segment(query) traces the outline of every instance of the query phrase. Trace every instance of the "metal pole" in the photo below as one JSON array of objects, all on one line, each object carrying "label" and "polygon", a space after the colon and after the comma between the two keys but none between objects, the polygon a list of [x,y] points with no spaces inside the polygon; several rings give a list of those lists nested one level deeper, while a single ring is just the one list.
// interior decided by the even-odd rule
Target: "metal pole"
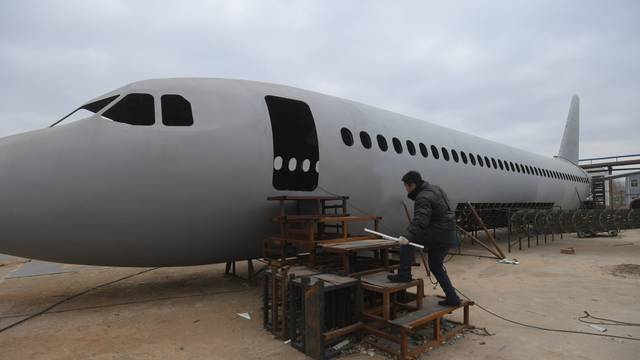
[{"label": "metal pole", "polygon": [[507,235],[508,243],[508,253],[512,252],[511,251],[511,233],[512,229],[511,222],[510,210],[508,209],[507,208],[508,231]]}]

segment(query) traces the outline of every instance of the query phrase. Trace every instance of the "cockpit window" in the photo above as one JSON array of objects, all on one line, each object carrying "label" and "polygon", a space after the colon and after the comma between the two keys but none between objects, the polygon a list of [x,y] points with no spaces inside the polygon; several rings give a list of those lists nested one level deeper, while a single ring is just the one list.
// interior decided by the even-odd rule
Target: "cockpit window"
[{"label": "cockpit window", "polygon": [[162,121],[164,125],[171,126],[189,126],[193,125],[193,119],[191,105],[185,98],[179,95],[161,95],[162,115]]},{"label": "cockpit window", "polygon": [[99,112],[101,110],[109,104],[115,99],[119,96],[117,95],[109,97],[84,105],[79,109],[85,109],[95,113]]},{"label": "cockpit window", "polygon": [[113,96],[98,100],[80,107],[67,115],[50,126],[50,128],[60,123],[65,120],[67,123],[86,118],[93,114],[98,112],[108,105],[120,95]]},{"label": "cockpit window", "polygon": [[102,116],[111,120],[132,125],[153,125],[155,122],[154,100],[152,95],[140,93],[133,93],[127,95],[121,100],[102,114]]}]

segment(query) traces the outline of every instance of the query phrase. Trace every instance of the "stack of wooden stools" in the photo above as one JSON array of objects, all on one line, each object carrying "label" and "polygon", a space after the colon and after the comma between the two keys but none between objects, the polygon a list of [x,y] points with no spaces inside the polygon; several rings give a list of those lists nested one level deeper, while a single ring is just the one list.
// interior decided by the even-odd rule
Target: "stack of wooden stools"
[{"label": "stack of wooden stools", "polygon": [[[397,268],[398,261],[390,259],[390,250],[398,246],[395,241],[380,239],[375,236],[354,234],[350,229],[354,223],[371,222],[368,226],[377,230],[381,218],[376,216],[353,216],[347,213],[347,197],[279,196],[268,199],[279,203],[279,213],[272,219],[280,225],[280,234],[266,239],[264,243],[265,257],[269,266],[265,273],[263,293],[263,326],[279,338],[290,342],[293,347],[316,359],[326,359],[338,354],[341,344],[346,343],[349,336],[367,334],[367,342],[378,349],[402,359],[416,357],[427,348],[434,347],[469,326],[469,300],[456,307],[442,307],[437,304],[438,297],[424,295],[424,283],[420,278],[403,284],[391,282],[386,278],[391,269]],[[458,309],[463,309],[463,320],[445,333],[442,326],[443,317]],[[427,326],[433,327],[432,336],[417,344],[410,339]]]}]

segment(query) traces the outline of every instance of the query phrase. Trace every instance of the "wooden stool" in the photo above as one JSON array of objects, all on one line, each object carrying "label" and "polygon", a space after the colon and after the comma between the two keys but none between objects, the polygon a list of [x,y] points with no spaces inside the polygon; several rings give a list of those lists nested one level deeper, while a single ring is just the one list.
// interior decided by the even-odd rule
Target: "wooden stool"
[{"label": "wooden stool", "polygon": [[[362,286],[366,291],[382,294],[382,308],[375,308],[364,311],[364,316],[373,320],[382,321],[386,322],[391,320],[393,307],[398,306],[411,310],[418,310],[422,308],[422,303],[424,295],[424,284],[422,279],[415,279],[409,282],[391,282],[387,277],[388,273],[383,272],[361,276]],[[396,302],[392,304],[391,297],[394,293],[403,292],[412,287],[417,287],[416,293],[415,306],[405,303]],[[382,316],[378,316],[381,312]]]}]

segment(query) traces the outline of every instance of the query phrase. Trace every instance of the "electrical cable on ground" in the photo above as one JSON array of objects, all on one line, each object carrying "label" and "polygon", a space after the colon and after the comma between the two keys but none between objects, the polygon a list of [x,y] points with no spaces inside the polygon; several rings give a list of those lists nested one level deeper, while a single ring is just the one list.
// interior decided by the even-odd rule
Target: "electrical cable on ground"
[{"label": "electrical cable on ground", "polygon": [[459,290],[455,289],[458,293],[468,300],[474,302],[474,305],[493,316],[505,321],[518,325],[529,328],[546,331],[553,332],[570,333],[582,335],[588,335],[611,338],[616,338],[636,341],[640,341],[640,338],[629,337],[623,336],[602,334],[573,330],[560,329],[541,327],[543,326],[532,325],[512,320],[497,314],[480,305],[476,301],[472,300],[464,294]]},{"label": "electrical cable on ground", "polygon": [[[182,299],[207,296],[228,294],[246,292],[251,289],[246,288],[237,289],[217,291],[197,293],[193,294],[155,298],[112,303],[100,305],[88,306],[48,311],[42,315],[54,314],[79,311],[100,309],[109,307],[113,307],[137,304],[144,304],[154,302],[158,302],[170,300]],[[0,320],[29,316],[29,314],[8,314],[6,315],[0,315]]]},{"label": "electrical cable on ground", "polygon": [[[597,317],[593,316],[584,310],[585,315],[578,318],[579,321],[588,324],[598,325],[617,326],[640,326],[640,323],[634,323],[624,322],[617,320]],[[600,322],[587,321],[584,319],[591,319],[600,320]]]},{"label": "electrical cable on ground", "polygon": [[0,333],[1,333],[19,325],[36,317],[41,315],[58,306],[66,302],[76,298],[94,290],[111,285],[116,283],[157,269],[160,267],[148,269],[132,274],[126,276],[106,283],[101,284],[70,296],[59,301],[51,305],[40,311],[30,315],[23,319],[13,323],[0,329]]}]

